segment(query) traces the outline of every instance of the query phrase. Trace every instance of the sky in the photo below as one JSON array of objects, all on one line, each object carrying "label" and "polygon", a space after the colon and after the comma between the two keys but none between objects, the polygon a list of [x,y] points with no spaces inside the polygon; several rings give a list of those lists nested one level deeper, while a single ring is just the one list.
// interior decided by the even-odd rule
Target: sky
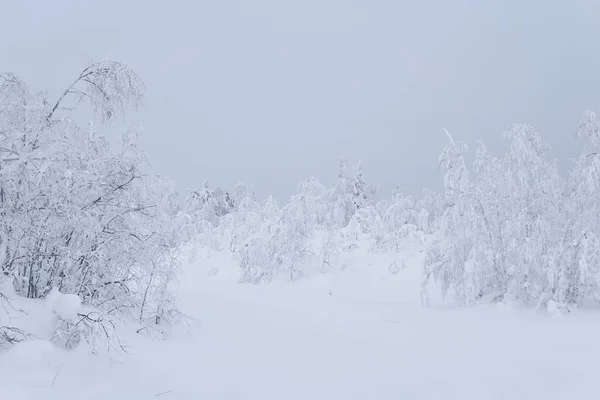
[{"label": "sky", "polygon": [[442,128],[448,129],[454,138],[473,146],[481,139],[493,153],[504,149],[501,133],[513,123],[531,123],[551,145],[563,171],[578,150],[574,132],[581,113],[587,109],[600,111],[600,2],[591,0],[552,1],[370,0],[141,1],[23,0],[3,3],[0,27],[0,69],[14,73],[55,98],[78,74],[88,60],[115,59],[129,64],[143,79],[148,87],[145,112],[134,114],[133,122],[143,122],[142,144],[154,171],[174,179],[182,190],[208,183],[230,188],[237,182],[252,183],[259,198],[271,194],[283,201],[295,192],[298,182],[313,175],[328,186],[335,179],[340,156],[361,163],[367,181],[389,193],[397,186],[407,193],[418,194],[422,188],[442,189],[442,174],[436,162],[447,140]]}]

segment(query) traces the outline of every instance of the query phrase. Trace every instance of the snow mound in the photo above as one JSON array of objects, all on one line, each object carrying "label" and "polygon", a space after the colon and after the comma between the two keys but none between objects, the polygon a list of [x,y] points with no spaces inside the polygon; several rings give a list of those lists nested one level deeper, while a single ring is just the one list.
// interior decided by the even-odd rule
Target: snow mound
[{"label": "snow mound", "polygon": [[35,366],[48,361],[52,352],[53,352],[54,347],[48,340],[25,340],[14,345],[4,354],[2,356],[4,362],[14,366]]},{"label": "snow mound", "polygon": [[547,314],[552,317],[557,318],[555,317],[559,317],[563,314],[562,313],[557,303],[553,300],[549,300],[546,307]]},{"label": "snow mound", "polygon": [[45,299],[48,306],[52,311],[55,314],[62,319],[70,321],[74,323],[77,322],[77,315],[82,307],[81,300],[78,295],[72,294],[61,294],[58,289],[54,288],[48,294]]}]

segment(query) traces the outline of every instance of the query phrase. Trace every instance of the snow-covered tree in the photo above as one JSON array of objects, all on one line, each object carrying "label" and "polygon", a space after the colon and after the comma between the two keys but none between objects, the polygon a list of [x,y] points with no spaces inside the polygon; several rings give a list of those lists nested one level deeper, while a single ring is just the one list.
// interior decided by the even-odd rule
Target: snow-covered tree
[{"label": "snow-covered tree", "polygon": [[583,142],[583,147],[579,156],[576,160],[566,185],[565,205],[561,213],[564,219],[564,227],[555,254],[555,268],[548,272],[550,291],[548,297],[562,305],[571,305],[580,303],[585,300],[600,301],[600,246],[600,216],[598,212],[600,204],[600,124],[595,113],[588,111],[582,115],[577,134],[578,139]]},{"label": "snow-covered tree", "polygon": [[365,183],[360,162],[356,167],[353,173],[351,170],[347,159],[341,157],[339,168],[338,177],[333,187],[328,194],[328,202],[331,208],[328,219],[330,224],[339,227],[346,226],[356,211],[365,205],[369,193],[374,191]]},{"label": "snow-covered tree", "polygon": [[[0,75],[0,267],[2,279],[11,279],[17,295],[33,298],[45,297],[53,288],[79,297],[85,305],[107,315],[141,315],[142,294],[160,286],[162,292],[156,297],[166,298],[167,285],[174,277],[170,256],[184,239],[174,227],[181,219],[170,182],[145,173],[144,156],[135,143],[136,128],[124,131],[122,149],[114,151],[104,137],[100,136],[91,124],[82,128],[70,116],[70,112],[81,103],[89,103],[105,123],[110,123],[131,107],[138,107],[143,99],[144,85],[135,72],[120,62],[106,61],[92,64],[83,70],[54,103],[41,94],[36,94],[22,81],[10,74]],[[155,277],[148,281],[147,274],[153,270]]]},{"label": "snow-covered tree", "polygon": [[[446,132],[451,145],[444,149],[439,159],[440,166],[446,169],[444,184],[446,189],[444,199],[444,210],[439,223],[440,229],[436,236],[436,240],[429,252],[424,272],[425,276],[424,288],[432,276],[441,283],[442,294],[454,293],[459,298],[466,298],[465,277],[468,272],[468,263],[473,245],[469,219],[471,207],[471,184],[465,161],[465,154],[468,148],[466,144],[455,142],[448,132]],[[424,291],[425,301],[428,302]]]},{"label": "snow-covered tree", "polygon": [[466,147],[458,145],[451,140],[451,146],[445,149],[441,157],[442,165],[447,168],[445,210],[437,223],[439,227],[434,244],[430,250],[425,270],[426,282],[431,276],[440,281],[443,294],[451,294],[461,302],[468,304],[478,301],[485,296],[504,301],[515,300],[525,303],[539,302],[548,297],[554,297],[551,278],[556,273],[559,237],[564,221],[564,210],[563,182],[553,161],[547,158],[549,147],[531,127],[524,125],[515,125],[504,135],[510,142],[510,150],[501,158],[492,157],[481,143],[477,149],[473,173],[470,178],[466,173],[464,154]]}]

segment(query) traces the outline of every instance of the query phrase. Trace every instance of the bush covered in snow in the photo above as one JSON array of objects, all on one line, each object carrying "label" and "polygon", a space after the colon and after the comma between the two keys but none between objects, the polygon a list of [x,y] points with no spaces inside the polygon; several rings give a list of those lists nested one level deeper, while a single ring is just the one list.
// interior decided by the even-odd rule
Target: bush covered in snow
[{"label": "bush covered in snow", "polygon": [[600,181],[598,170],[600,135],[599,123],[594,114],[587,112],[582,117],[578,137],[583,140],[582,154],[575,161],[568,177],[560,176],[555,161],[549,158],[549,147],[530,126],[514,125],[505,135],[510,144],[508,152],[501,158],[492,157],[481,144],[477,149],[473,171],[469,170],[464,159],[467,146],[452,141],[440,158],[440,165],[447,170],[444,212],[439,218],[435,244],[431,247],[425,270],[426,281],[433,276],[440,283],[443,293],[454,297],[465,304],[471,304],[485,297],[505,301],[513,301],[545,307],[549,304],[561,308],[570,308],[588,301],[600,301],[598,258],[600,254],[598,204]]},{"label": "bush covered in snow", "polygon": [[[441,196],[426,190],[422,198],[405,196],[398,192],[390,200],[379,200],[376,188],[366,183],[360,164],[351,169],[346,159],[341,159],[337,178],[331,187],[327,188],[314,178],[299,183],[296,195],[291,197],[288,203],[280,207],[271,197],[261,204],[256,201],[251,189],[246,185],[243,197],[238,194],[232,198],[219,188],[212,190],[206,184],[202,191],[192,191],[187,203],[190,216],[209,215],[211,222],[196,217],[198,242],[217,251],[229,251],[241,266],[241,283],[266,283],[275,279],[294,280],[306,276],[334,270],[342,270],[352,265],[353,252],[358,249],[370,252],[399,252],[423,246],[441,211],[442,202]],[[230,205],[222,215],[217,216],[223,208],[222,203]],[[215,193],[225,193],[219,196]]]},{"label": "bush covered in snow", "polygon": [[199,196],[205,199],[195,209],[209,209],[208,215],[216,228],[202,231],[202,242],[216,249],[228,249],[239,262],[243,282],[258,283],[269,282],[277,277],[293,280],[303,276],[349,267],[355,248],[370,252],[399,252],[427,247],[423,286],[423,301],[428,302],[427,288],[432,280],[438,283],[443,295],[468,305],[487,300],[522,303],[545,308],[549,303],[559,308],[569,308],[591,301],[600,302],[600,220],[596,211],[600,206],[600,125],[593,112],[583,114],[578,136],[583,142],[583,148],[568,176],[562,176],[549,155],[550,148],[532,128],[526,125],[513,125],[504,135],[511,147],[501,158],[490,155],[483,144],[477,146],[473,168],[466,164],[467,146],[457,142],[448,134],[450,145],[443,150],[438,163],[445,171],[443,196],[427,189],[420,197],[403,195],[399,190],[388,199],[379,199],[377,189],[366,184],[360,165],[350,169],[347,160],[341,159],[338,177],[331,188],[327,188],[313,178],[299,184],[297,193],[282,207],[275,206],[271,200],[259,205],[252,196],[253,208],[239,207],[237,201],[229,202],[226,196],[215,202],[215,196]]},{"label": "bush covered in snow", "polygon": [[[84,304],[111,318],[132,317],[145,323],[149,318],[158,321],[172,305],[166,287],[175,276],[177,264],[176,250],[186,237],[180,225],[185,221],[177,203],[174,185],[166,179],[145,172],[144,156],[136,144],[137,129],[129,128],[124,132],[122,148],[115,151],[92,125],[80,126],[70,113],[82,103],[89,103],[105,123],[111,123],[130,107],[137,108],[144,98],[144,84],[131,68],[119,62],[107,61],[88,65],[57,100],[48,99],[43,92],[32,91],[27,84],[12,74],[0,74],[0,279],[10,281],[17,295],[33,299],[47,297],[55,287],[66,295],[60,301],[73,301],[77,298]],[[59,312],[64,308],[57,305],[60,318],[73,324],[98,321],[98,318],[85,318]]]}]

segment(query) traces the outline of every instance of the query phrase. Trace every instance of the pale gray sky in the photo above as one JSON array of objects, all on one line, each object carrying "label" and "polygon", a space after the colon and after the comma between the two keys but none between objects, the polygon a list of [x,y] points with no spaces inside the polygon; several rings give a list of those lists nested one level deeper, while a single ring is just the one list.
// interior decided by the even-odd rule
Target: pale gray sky
[{"label": "pale gray sky", "polygon": [[327,185],[335,178],[339,156],[362,161],[367,180],[390,192],[397,184],[412,194],[424,187],[440,188],[442,174],[437,168],[437,158],[446,140],[440,128],[445,127],[458,139],[474,145],[475,140],[484,140],[492,151],[500,148],[502,130],[515,121],[533,124],[554,147],[556,156],[564,159],[575,154],[574,130],[581,112],[589,108],[600,111],[600,2],[591,0],[417,1],[368,0],[142,1],[21,0],[3,2],[0,29],[0,69],[16,73],[36,87],[56,92],[67,85],[84,65],[85,57],[118,59],[131,65],[148,85],[147,111],[142,117],[145,128],[143,143],[155,171],[173,178],[184,188],[201,185],[203,180],[229,187],[238,181],[251,182],[261,197],[271,192],[282,200],[294,192],[298,181],[314,175]]}]

